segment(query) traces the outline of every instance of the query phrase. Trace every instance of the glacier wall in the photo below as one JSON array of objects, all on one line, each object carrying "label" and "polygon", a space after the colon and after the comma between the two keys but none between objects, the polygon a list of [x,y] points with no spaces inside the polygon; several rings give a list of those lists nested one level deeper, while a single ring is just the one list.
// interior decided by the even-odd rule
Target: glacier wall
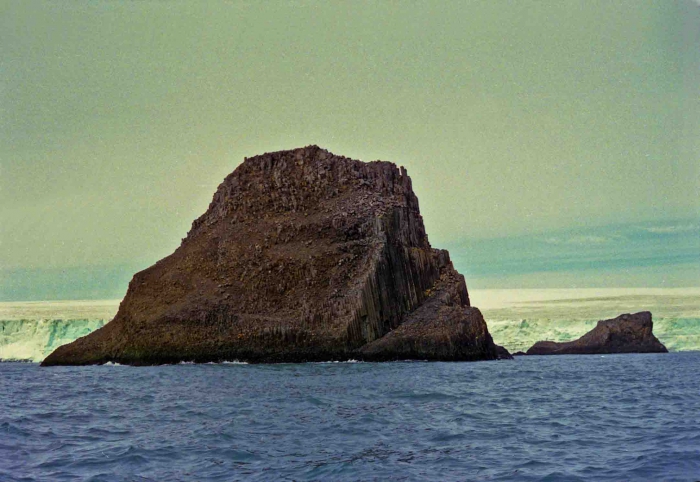
[{"label": "glacier wall", "polygon": [[84,336],[101,327],[115,316],[120,300],[68,300],[62,301],[22,302],[0,302],[0,361],[23,361],[40,362],[57,347]]},{"label": "glacier wall", "polygon": [[23,361],[40,362],[54,350],[58,347],[88,334],[104,325],[109,320],[101,319],[42,319],[38,320],[17,319],[13,320],[0,320],[0,361]]},{"label": "glacier wall", "polygon": [[[101,328],[108,320],[102,319],[88,319],[66,320],[0,320],[0,361],[19,361],[40,362],[58,347]],[[486,320],[495,342],[504,346],[511,352],[525,351],[539,340],[569,341],[579,337],[594,327],[598,319],[579,320],[535,319],[530,318],[518,320]],[[670,351],[700,350],[700,318],[654,318],[654,333]]]},{"label": "glacier wall", "polygon": [[[620,314],[642,311],[652,311],[655,335],[672,351],[700,350],[700,288],[647,288],[619,289],[606,288],[602,289],[545,289],[469,290],[471,302],[482,311],[495,342],[506,347],[511,352],[524,351],[540,340],[569,341],[579,337],[594,327],[598,320],[612,318]],[[97,300],[93,301],[0,302],[0,360],[40,362],[57,347],[70,342],[101,327],[115,316],[120,300]]]}]

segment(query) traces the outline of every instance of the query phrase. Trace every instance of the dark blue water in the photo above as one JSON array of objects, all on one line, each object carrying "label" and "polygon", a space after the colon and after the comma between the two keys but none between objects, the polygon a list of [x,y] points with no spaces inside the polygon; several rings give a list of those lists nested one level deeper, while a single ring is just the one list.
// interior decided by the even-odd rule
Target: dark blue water
[{"label": "dark blue water", "polygon": [[176,481],[181,480],[564,480],[618,481],[623,480],[700,480],[700,352],[662,355],[635,355],[528,357],[510,361],[469,363],[363,363],[283,365],[187,365],[141,368],[110,366],[79,368],[41,368],[33,364],[0,363],[0,480]]}]

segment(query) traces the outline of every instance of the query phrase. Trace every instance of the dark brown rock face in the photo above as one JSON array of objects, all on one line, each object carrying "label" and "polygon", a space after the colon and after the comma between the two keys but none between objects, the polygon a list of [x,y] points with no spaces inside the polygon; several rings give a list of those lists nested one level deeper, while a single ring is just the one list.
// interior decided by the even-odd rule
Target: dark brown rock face
[{"label": "dark brown rock face", "polygon": [[476,308],[468,306],[467,292],[463,277],[451,268],[443,270],[441,277],[428,292],[428,298],[414,311],[408,314],[402,324],[382,337],[363,346],[360,350],[361,358],[370,361],[383,361],[411,359],[453,361],[469,361],[485,359],[500,358],[499,347],[494,344],[488,331],[481,312]]},{"label": "dark brown rock face", "polygon": [[612,319],[599,321],[596,327],[577,340],[564,343],[545,341],[538,342],[527,351],[527,355],[589,354],[634,353],[664,353],[668,350],[652,333],[653,325],[651,312],[640,312],[635,314],[624,314]]},{"label": "dark brown rock face", "polygon": [[505,359],[507,360],[511,360],[513,359],[513,355],[504,347],[499,345],[496,345],[498,359],[501,360]]},{"label": "dark brown rock face", "polygon": [[[198,218],[176,252],[134,276],[115,318],[102,328],[54,351],[42,364],[97,364],[110,361],[128,364],[156,364],[192,361],[245,360],[255,362],[292,362],[338,360],[362,357],[373,360],[404,358],[459,360],[495,359],[497,351],[479,311],[470,307],[464,278],[454,270],[447,251],[431,249],[408,174],[387,161],[366,163],[334,155],[316,146],[250,157],[221,183],[206,213]],[[377,349],[377,341],[388,335],[384,353]]]}]

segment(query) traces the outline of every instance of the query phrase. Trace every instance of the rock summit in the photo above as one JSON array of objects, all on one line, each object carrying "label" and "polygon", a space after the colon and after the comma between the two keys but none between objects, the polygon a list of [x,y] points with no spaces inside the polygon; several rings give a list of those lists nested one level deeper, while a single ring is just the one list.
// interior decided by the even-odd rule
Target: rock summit
[{"label": "rock summit", "polygon": [[464,277],[454,269],[447,251],[432,248],[426,234],[417,199],[406,170],[388,162],[363,162],[336,155],[315,146],[248,157],[218,188],[207,211],[193,223],[191,230],[174,253],[135,275],[114,319],[97,331],[57,349],[43,361],[43,365],[77,365],[113,362],[136,365],[236,360],[254,362],[299,362],[359,359],[373,361],[408,359],[447,360],[493,360],[500,356],[479,310],[471,307]]}]

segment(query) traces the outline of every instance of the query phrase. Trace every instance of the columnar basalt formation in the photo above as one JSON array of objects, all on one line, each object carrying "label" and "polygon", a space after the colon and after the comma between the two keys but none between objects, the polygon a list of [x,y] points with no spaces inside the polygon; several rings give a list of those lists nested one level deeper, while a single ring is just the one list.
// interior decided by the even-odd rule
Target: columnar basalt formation
[{"label": "columnar basalt formation", "polygon": [[539,341],[527,351],[527,355],[591,354],[634,353],[666,353],[667,349],[653,334],[653,327],[652,316],[650,312],[646,311],[633,314],[623,314],[613,319],[599,321],[595,328],[578,339],[570,342],[560,343],[549,341]]},{"label": "columnar basalt formation", "polygon": [[[115,318],[101,329],[60,348],[45,359],[43,365],[104,363],[147,364],[241,360],[256,362],[300,362],[362,358],[374,360],[408,358],[458,360],[497,359],[496,347],[478,310],[471,308],[464,278],[454,270],[447,251],[431,249],[407,171],[388,162],[361,162],[332,154],[314,145],[300,149],[270,153],[246,159],[219,187],[207,211],[195,221],[180,247],[172,254],[134,276]],[[382,351],[377,348],[382,339],[392,340]]]}]

